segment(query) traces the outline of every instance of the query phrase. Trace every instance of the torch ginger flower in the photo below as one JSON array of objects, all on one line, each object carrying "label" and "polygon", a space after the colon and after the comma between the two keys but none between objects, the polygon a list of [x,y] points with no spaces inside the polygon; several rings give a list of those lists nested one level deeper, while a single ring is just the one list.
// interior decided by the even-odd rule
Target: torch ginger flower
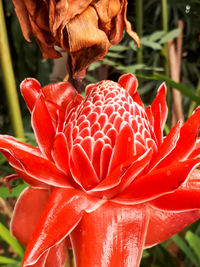
[{"label": "torch ginger flower", "polygon": [[200,179],[198,167],[200,163],[198,158],[199,152],[199,142],[198,135],[200,123],[200,109],[198,108],[182,127],[180,122],[163,138],[163,128],[167,117],[166,94],[166,85],[162,84],[153,103],[145,109],[137,91],[137,80],[132,74],[120,76],[118,83],[110,81],[104,81],[89,85],[86,89],[86,96],[84,100],[68,82],[60,82],[42,87],[35,79],[25,79],[20,86],[22,94],[32,115],[32,124],[39,147],[34,147],[24,144],[9,136],[0,136],[0,150],[6,157],[18,176],[31,185],[21,194],[16,205],[11,227],[12,233],[23,244],[27,246],[22,267],[29,266],[64,266],[65,258],[65,246],[70,240],[75,257],[76,267],[89,267],[93,266],[104,267],[119,266],[134,267],[139,266],[142,250],[162,242],[186,226],[199,219],[200,195]]}]

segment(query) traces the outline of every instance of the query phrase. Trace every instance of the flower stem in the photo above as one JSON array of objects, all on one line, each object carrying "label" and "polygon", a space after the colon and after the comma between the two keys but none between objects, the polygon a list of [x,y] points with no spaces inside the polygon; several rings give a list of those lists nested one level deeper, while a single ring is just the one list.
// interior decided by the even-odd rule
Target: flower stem
[{"label": "flower stem", "polygon": [[[140,38],[142,37],[143,27],[143,0],[136,0],[136,31]],[[137,64],[142,64],[143,60],[143,51],[142,46],[141,44],[139,50],[138,48],[137,57]]]},{"label": "flower stem", "polygon": [[12,66],[11,58],[9,48],[7,33],[6,28],[5,19],[3,9],[3,5],[2,0],[0,0],[0,62],[2,70],[6,96],[8,104],[10,117],[13,130],[14,134],[17,138],[24,138],[24,133],[21,115],[20,108],[18,100],[17,92],[15,82],[14,74]]}]

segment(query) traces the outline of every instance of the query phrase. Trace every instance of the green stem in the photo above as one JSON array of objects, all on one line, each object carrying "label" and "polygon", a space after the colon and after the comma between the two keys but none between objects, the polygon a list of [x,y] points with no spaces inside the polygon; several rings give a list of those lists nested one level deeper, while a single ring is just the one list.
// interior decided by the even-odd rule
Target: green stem
[{"label": "green stem", "polygon": [[[143,0],[136,0],[136,31],[140,38],[142,37],[143,27]],[[143,60],[143,51],[142,44],[138,50],[137,55],[137,64],[142,64]]]},{"label": "green stem", "polygon": [[[166,34],[168,31],[168,22],[167,5],[167,0],[161,0],[162,2],[162,18],[163,30]],[[165,43],[164,46],[164,52],[163,50],[165,61],[164,60],[165,65],[165,75],[169,77],[169,58],[168,47],[168,43]]]},{"label": "green stem", "polygon": [[[167,4],[167,0],[161,0],[162,2],[162,22],[163,30],[166,34],[168,31],[168,19]],[[165,76],[169,77],[170,72],[169,71],[169,58],[168,47],[168,43],[165,43],[163,48],[164,62]],[[169,114],[168,117],[170,121],[171,119],[171,93],[169,89],[168,88],[167,95],[167,102],[169,110]],[[170,123],[169,120],[168,123]]]},{"label": "green stem", "polygon": [[[168,19],[167,4],[167,0],[161,0],[162,2],[162,20],[163,30],[166,34],[168,31]],[[169,77],[169,62],[168,47],[168,43],[165,43],[164,46],[164,54],[165,62],[164,60],[165,66],[165,75]]]},{"label": "green stem", "polygon": [[12,126],[13,128],[14,135],[18,138],[24,138],[24,133],[21,115],[17,92],[15,82],[11,59],[7,34],[5,20],[3,9],[3,5],[2,0],[0,0],[0,62],[2,70],[3,76],[3,80],[5,88],[6,96],[8,104],[10,117]]}]

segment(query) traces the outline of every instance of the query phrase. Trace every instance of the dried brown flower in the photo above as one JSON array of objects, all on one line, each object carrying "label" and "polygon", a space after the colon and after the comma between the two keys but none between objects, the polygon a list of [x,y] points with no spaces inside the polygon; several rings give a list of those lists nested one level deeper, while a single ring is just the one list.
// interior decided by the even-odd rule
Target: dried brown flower
[{"label": "dried brown flower", "polygon": [[82,72],[93,62],[103,58],[106,54],[111,44],[116,44],[120,42],[122,38],[123,31],[125,28],[127,32],[139,45],[139,39],[136,33],[131,30],[131,25],[126,18],[127,0],[12,0],[14,4],[16,13],[18,17],[24,37],[28,41],[30,41],[29,37],[31,33],[35,36],[43,54],[43,57],[48,58],[56,58],[61,56],[59,52],[55,50],[55,45],[60,46],[61,48],[69,53],[68,68],[73,77],[79,77],[81,72]]}]

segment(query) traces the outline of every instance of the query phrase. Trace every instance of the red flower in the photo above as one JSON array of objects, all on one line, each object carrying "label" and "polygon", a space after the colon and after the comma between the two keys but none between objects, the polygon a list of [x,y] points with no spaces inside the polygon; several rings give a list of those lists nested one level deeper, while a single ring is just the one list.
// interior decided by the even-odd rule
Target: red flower
[{"label": "red flower", "polygon": [[186,226],[197,220],[200,216],[198,209],[200,205],[200,181],[198,168],[200,160],[196,158],[199,154],[199,139],[197,138],[200,124],[200,109],[198,108],[182,127],[180,122],[171,130],[167,136],[163,138],[163,129],[167,114],[167,108],[165,100],[166,86],[162,84],[152,105],[145,109],[137,92],[137,80],[133,75],[128,74],[120,77],[118,84],[111,81],[103,81],[95,85],[89,85],[86,90],[86,96],[84,100],[67,81],[41,87],[38,82],[33,79],[27,79],[22,82],[21,90],[32,116],[32,124],[38,144],[37,148],[24,144],[9,136],[0,136],[0,149],[16,172],[21,177],[31,186],[21,194],[16,206],[11,228],[14,235],[27,247],[22,266],[42,266],[46,260],[46,267],[55,266],[64,266],[65,256],[65,247],[69,235],[75,255],[77,267],[106,266],[125,266],[133,267],[139,265],[142,249],[152,246],[165,240]]}]

